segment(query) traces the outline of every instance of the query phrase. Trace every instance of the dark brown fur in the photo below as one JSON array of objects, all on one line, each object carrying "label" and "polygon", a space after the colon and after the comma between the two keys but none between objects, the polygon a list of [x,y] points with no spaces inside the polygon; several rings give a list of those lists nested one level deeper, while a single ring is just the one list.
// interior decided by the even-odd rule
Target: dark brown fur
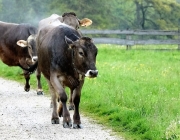
[{"label": "dark brown fur", "polygon": [[[64,87],[69,87],[73,91],[72,98],[73,103],[75,108],[73,118],[73,128],[80,128],[81,124],[79,112],[79,107],[81,92],[82,87],[84,82],[84,78],[86,74],[89,70],[96,71],[95,63],[96,61],[97,49],[90,38],[86,37],[80,37],[80,34],[75,30],[71,28],[64,26],[56,26],[58,27],[50,28],[47,32],[46,28],[45,35],[43,30],[40,31],[37,38],[38,58],[38,67],[43,74],[47,79],[52,97],[53,108],[52,119],[52,123],[59,124],[59,116],[63,116],[63,127],[71,127],[71,119],[68,111],[66,106],[67,98],[66,91],[65,93]],[[97,72],[89,76],[92,78],[97,76]],[[60,104],[58,109],[57,102],[58,98],[60,99]]]},{"label": "dark brown fur", "polygon": [[[41,20],[39,23],[39,25],[38,30],[42,32],[40,33],[43,34],[42,36],[41,34],[41,38],[43,38],[44,33],[45,35],[48,29],[49,31],[49,28],[54,28],[55,26],[59,26],[60,23],[63,23],[68,25],[77,30],[82,37],[81,31],[77,29],[81,26],[88,26],[92,24],[92,21],[91,20],[86,18],[81,20],[77,18],[76,14],[73,12],[67,12],[69,13],[65,13],[61,16],[57,15],[58,14],[53,14],[49,17]],[[36,74],[38,86],[37,94],[39,95],[43,94],[42,86],[41,82],[40,78],[41,80],[41,71],[37,68]],[[70,100],[70,104],[72,104],[72,100]],[[41,30],[42,29],[44,30]]]}]

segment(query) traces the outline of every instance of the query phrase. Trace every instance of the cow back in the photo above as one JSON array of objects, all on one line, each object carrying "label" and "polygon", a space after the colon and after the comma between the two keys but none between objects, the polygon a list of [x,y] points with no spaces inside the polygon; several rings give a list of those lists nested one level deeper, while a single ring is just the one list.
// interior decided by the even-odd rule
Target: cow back
[{"label": "cow back", "polygon": [[0,33],[1,31],[0,38],[0,57],[2,61],[6,64],[10,66],[17,66],[21,65],[19,63],[20,59],[29,57],[28,49],[27,48],[23,48],[18,46],[17,43],[18,40],[27,40],[27,39],[30,35],[35,34],[37,33],[37,29],[34,27],[28,24],[16,24],[12,23],[0,22]]},{"label": "cow back", "polygon": [[66,26],[56,26],[58,27],[50,28],[47,32],[47,28],[43,28],[39,34],[37,39],[38,55],[38,63],[40,63],[40,68],[43,73],[45,76],[45,77],[49,79],[50,70],[57,71],[59,71],[63,73],[69,71],[68,63],[69,64],[71,64],[71,59],[67,58],[69,57],[70,50],[69,52],[69,47],[65,41],[65,36],[72,39],[74,41],[78,39],[78,37],[80,37],[79,33],[75,30]]},{"label": "cow back", "polygon": [[54,25],[55,26],[60,24],[62,20],[62,16],[60,16],[56,14],[52,14],[50,17],[43,19],[39,22],[38,29],[39,30],[40,30],[45,27],[49,25]]}]

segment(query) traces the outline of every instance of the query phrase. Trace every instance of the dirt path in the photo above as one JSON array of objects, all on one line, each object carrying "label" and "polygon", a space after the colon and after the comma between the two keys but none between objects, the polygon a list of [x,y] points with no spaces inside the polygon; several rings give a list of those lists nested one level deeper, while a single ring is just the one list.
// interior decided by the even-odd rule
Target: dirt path
[{"label": "dirt path", "polygon": [[[81,120],[84,127],[83,129],[64,129],[62,124],[58,124],[54,125],[51,124],[51,115],[52,111],[50,107],[50,98],[45,96],[37,96],[35,91],[31,90],[30,92],[23,92],[23,85],[13,81],[7,80],[0,78],[0,140],[64,140],[83,140],[81,139],[88,140],[122,140],[124,139],[114,136],[112,132],[99,125],[95,124],[93,120],[81,115]],[[62,118],[60,119],[61,123],[62,123]],[[71,112],[71,118],[72,116],[72,110]]]}]

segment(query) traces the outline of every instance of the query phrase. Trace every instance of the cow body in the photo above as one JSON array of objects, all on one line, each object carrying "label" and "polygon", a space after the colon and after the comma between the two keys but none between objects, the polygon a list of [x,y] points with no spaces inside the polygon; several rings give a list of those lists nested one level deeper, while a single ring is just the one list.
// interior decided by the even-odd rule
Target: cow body
[{"label": "cow body", "polygon": [[[85,37],[81,37],[79,33],[75,30],[66,26],[61,25],[50,29],[45,31],[45,35],[43,28],[39,33],[37,37],[38,59],[38,67],[48,81],[49,87],[52,97],[53,109],[52,118],[51,120],[53,124],[59,124],[59,117],[63,115],[63,127],[71,127],[72,124],[70,116],[66,106],[67,96],[64,88],[68,86],[73,93],[72,100],[75,108],[73,118],[73,128],[81,128],[81,124],[79,112],[79,106],[82,86],[83,86],[85,76],[92,78],[96,77],[98,73],[95,66],[96,57],[97,53],[97,49],[90,38]],[[59,108],[57,102],[60,98]]]},{"label": "cow body", "polygon": [[[82,36],[82,35],[79,30],[78,30],[80,26],[88,26],[92,24],[92,21],[90,19],[86,18],[80,19],[82,20],[78,19],[78,18],[75,13],[71,12],[67,13],[65,13],[61,16],[56,14],[52,14],[51,16],[41,20],[39,23],[38,28],[39,31],[41,30],[41,33],[42,34],[46,34],[47,30],[50,30],[48,29],[53,28],[57,26],[62,25],[64,26],[67,25],[71,28],[71,27],[77,30],[81,36]],[[39,95],[43,94],[43,92],[41,82],[41,72],[38,67],[36,73],[36,74],[38,86],[37,93]],[[70,96],[70,109],[73,109],[72,99]],[[43,37],[42,35],[40,36]],[[43,29],[42,31],[41,29],[42,29]],[[71,92],[72,94],[72,91]]]},{"label": "cow body", "polygon": [[43,19],[40,21],[39,20],[38,30],[40,30],[45,27],[49,25],[57,26],[61,23],[63,23],[61,19],[62,19],[62,16],[60,16],[56,14],[52,14],[50,17]]},{"label": "cow body", "polygon": [[61,16],[56,14],[52,14],[50,17],[43,19],[39,22],[39,26],[38,28],[39,30],[49,25],[57,26],[62,23],[63,23],[72,27],[77,30],[77,28],[78,30],[80,26],[88,26],[92,24],[92,21],[91,20],[87,18],[81,19],[81,20],[77,18],[76,14],[72,12],[68,12],[70,13],[65,13]]},{"label": "cow body", "polygon": [[[17,66],[21,67],[24,71],[24,75],[26,80],[25,91],[29,91],[30,87],[29,82],[30,76],[30,72],[33,72],[35,69],[37,65],[38,64],[34,61],[32,61],[32,57],[31,57],[27,46],[23,47],[20,47],[17,42],[20,40],[27,40],[29,36],[33,35],[31,34],[36,34],[37,31],[36,28],[31,26],[27,24],[16,24],[12,23],[0,22],[0,33],[1,31],[0,38],[0,58],[3,62],[4,63],[9,66]],[[32,43],[29,39],[28,43]],[[35,48],[33,48],[33,49],[37,50]],[[33,47],[34,47],[35,44],[33,43],[34,44]]]}]

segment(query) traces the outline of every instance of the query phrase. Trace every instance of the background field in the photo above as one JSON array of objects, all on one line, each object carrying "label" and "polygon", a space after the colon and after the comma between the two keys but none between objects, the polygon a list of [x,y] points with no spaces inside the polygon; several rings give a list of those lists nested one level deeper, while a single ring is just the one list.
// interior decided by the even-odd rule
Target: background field
[{"label": "background field", "polygon": [[[147,140],[155,140],[166,139],[170,140],[175,139],[179,139],[180,133],[180,85],[179,87],[180,79],[180,51],[175,50],[176,46],[162,46],[162,48],[171,49],[169,50],[157,50],[157,48],[161,48],[161,46],[152,46],[150,47],[136,46],[131,50],[126,50],[125,47],[112,45],[97,45],[99,50],[97,58],[97,67],[99,71],[98,77],[94,79],[86,79],[82,92],[80,108],[81,111],[97,120],[101,123],[110,127],[128,139]],[[25,81],[21,74],[22,72],[20,68],[14,67],[9,67],[0,62],[0,76],[19,81],[24,83]],[[30,81],[33,88],[36,88],[36,83],[35,74],[33,74]],[[43,87],[44,91],[48,96],[48,88],[45,80],[43,77]]]}]

